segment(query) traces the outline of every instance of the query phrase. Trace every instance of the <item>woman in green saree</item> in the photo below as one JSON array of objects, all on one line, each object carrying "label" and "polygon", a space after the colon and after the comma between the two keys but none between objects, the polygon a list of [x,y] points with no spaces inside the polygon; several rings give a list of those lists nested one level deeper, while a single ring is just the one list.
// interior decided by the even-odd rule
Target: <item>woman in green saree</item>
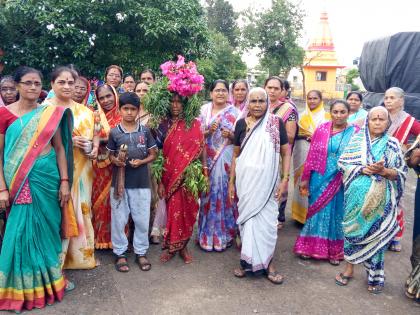
[{"label": "woman in green saree", "polygon": [[1,109],[0,118],[0,208],[4,209],[9,206],[4,242],[0,256],[0,310],[11,310],[19,312],[25,309],[41,308],[56,301],[62,300],[66,286],[66,281],[62,273],[60,258],[61,246],[60,227],[62,223],[61,206],[64,210],[69,199],[72,174],[72,148],[71,133],[73,122],[71,112],[63,107],[49,106],[38,106],[37,100],[42,88],[41,74],[35,69],[24,67],[17,70],[14,78],[19,90],[20,100]]}]

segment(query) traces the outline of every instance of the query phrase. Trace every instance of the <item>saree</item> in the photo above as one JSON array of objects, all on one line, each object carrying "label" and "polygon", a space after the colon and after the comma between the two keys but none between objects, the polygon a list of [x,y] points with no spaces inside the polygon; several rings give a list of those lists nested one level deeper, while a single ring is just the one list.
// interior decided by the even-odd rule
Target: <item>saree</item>
[{"label": "saree", "polygon": [[242,242],[240,263],[244,270],[253,272],[266,271],[273,257],[277,240],[277,227],[278,203],[275,197],[275,191],[279,181],[280,142],[279,129],[279,118],[267,112],[247,134],[241,146],[241,152],[236,161],[236,190],[238,198],[238,206],[239,216],[237,220]]},{"label": "saree", "polygon": [[[51,148],[49,152],[42,154],[56,132],[60,128],[62,140],[67,154],[69,166],[72,162],[72,142],[71,138],[72,122],[71,112],[61,107],[51,106],[41,106],[14,121],[7,130],[5,138],[4,165],[4,175],[10,194],[11,206],[7,223],[4,242],[0,257],[0,309],[20,311],[24,309],[42,308],[55,302],[63,299],[65,288],[65,280],[62,273],[60,257],[61,251],[61,242],[60,229],[62,218],[58,197],[60,184],[60,176],[57,164],[55,149]],[[69,167],[69,181],[72,176],[72,167]]]},{"label": "saree", "polygon": [[96,249],[107,249],[112,248],[111,235],[111,216],[110,193],[112,178],[112,165],[109,159],[109,153],[106,147],[110,130],[115,127],[121,122],[121,118],[119,110],[118,96],[114,88],[112,89],[115,97],[115,105],[111,110],[105,113],[98,101],[97,103],[98,111],[100,118],[101,129],[99,134],[100,142],[97,160],[93,162],[93,175],[92,204],[92,214],[93,212],[92,222],[94,229],[94,233],[95,237],[94,242]]},{"label": "saree", "polygon": [[[71,196],[79,232],[77,236],[64,239],[62,244],[63,250],[64,269],[91,269],[95,267],[96,263],[94,255],[94,233],[91,219],[92,215],[91,208],[92,180],[93,176],[92,163],[83,151],[77,147],[73,147],[74,167],[74,175]],[[94,130],[94,115],[92,111],[84,105],[74,102],[70,108],[73,114],[74,122],[73,136],[82,136],[92,141]]]},{"label": "saree", "polygon": [[303,224],[305,223],[308,206],[308,199],[300,195],[299,188],[304,167],[310,145],[310,139],[318,126],[323,123],[330,120],[330,114],[325,111],[323,101],[319,106],[312,111],[306,103],[306,109],[300,116],[298,124],[298,135],[295,142],[294,149],[293,158],[294,178],[293,182],[294,190],[292,204],[292,218],[297,221]]},{"label": "saree", "polygon": [[236,221],[238,215],[236,202],[230,202],[228,195],[228,188],[230,173],[230,168],[233,155],[233,146],[228,139],[222,137],[222,130],[226,130],[233,131],[236,120],[240,113],[238,109],[232,105],[229,105],[212,117],[212,103],[208,103],[202,107],[200,117],[202,129],[208,129],[214,122],[218,122],[219,126],[216,131],[205,139],[207,155],[207,165],[209,173],[210,188],[208,192],[202,194],[200,204],[198,227],[198,241],[201,248],[207,251],[222,251],[231,245],[236,235],[237,228]]},{"label": "saree", "polygon": [[[338,162],[339,168],[343,171],[344,189],[344,207],[343,230],[345,239],[344,246],[344,256],[346,261],[352,264],[364,263],[368,276],[368,286],[384,286],[384,252],[391,240],[399,230],[397,219],[397,206],[403,191],[407,169],[399,143],[396,139],[385,134],[372,140],[368,129],[368,120],[366,120],[365,125],[360,132],[354,135]],[[397,179],[392,181],[377,175],[368,176],[361,174],[363,167],[381,160],[385,161],[385,167],[397,171]]]},{"label": "saree", "polygon": [[198,202],[194,197],[183,185],[183,173],[190,163],[199,158],[204,146],[204,140],[199,121],[197,120],[193,121],[191,126],[188,130],[184,120],[178,120],[171,125],[163,145],[163,155],[165,159],[162,183],[165,188],[165,195],[167,211],[167,219],[162,248],[168,249],[171,254],[184,248],[187,244],[193,233],[193,227],[195,223],[198,210]]},{"label": "saree", "polygon": [[[409,136],[413,135],[417,136],[420,131],[418,126],[419,124],[414,117],[413,117],[404,111],[402,109],[393,119],[392,123],[387,133],[391,136],[395,137],[399,142],[404,150],[407,149],[405,145],[407,144]],[[401,202],[398,208],[398,216],[397,218],[400,229],[394,238],[392,244],[399,244],[402,238],[405,229],[405,225],[404,210]]]},{"label": "saree", "polygon": [[358,111],[350,115],[349,116],[347,120],[348,123],[354,123],[359,120],[364,120],[367,116],[368,112],[365,109],[361,108]]},{"label": "saree", "polygon": [[328,122],[319,126],[312,138],[307,160],[305,164],[302,177],[302,181],[309,180],[309,206],[305,224],[298,237],[295,243],[294,250],[295,254],[311,257],[317,259],[340,260],[344,258],[343,248],[344,244],[344,237],[342,229],[344,194],[342,184],[342,175],[337,165],[338,159],[345,148],[356,129],[354,126],[349,126],[345,129],[336,133],[332,133],[332,122]]}]

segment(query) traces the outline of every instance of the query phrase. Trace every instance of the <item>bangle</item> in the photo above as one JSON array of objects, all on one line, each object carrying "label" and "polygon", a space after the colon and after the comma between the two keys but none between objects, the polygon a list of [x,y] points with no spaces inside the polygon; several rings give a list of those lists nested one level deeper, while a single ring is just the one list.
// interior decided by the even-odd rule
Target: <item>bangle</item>
[{"label": "bangle", "polygon": [[63,178],[59,181],[62,182],[69,182],[69,179],[67,178]]},{"label": "bangle", "polygon": [[204,166],[203,169],[208,169],[208,167],[206,166]]},{"label": "bangle", "polygon": [[281,178],[282,180],[285,179],[289,180],[290,174],[281,174]]},{"label": "bangle", "polygon": [[3,192],[5,192],[9,190],[6,188],[4,189],[0,189],[0,193]]}]

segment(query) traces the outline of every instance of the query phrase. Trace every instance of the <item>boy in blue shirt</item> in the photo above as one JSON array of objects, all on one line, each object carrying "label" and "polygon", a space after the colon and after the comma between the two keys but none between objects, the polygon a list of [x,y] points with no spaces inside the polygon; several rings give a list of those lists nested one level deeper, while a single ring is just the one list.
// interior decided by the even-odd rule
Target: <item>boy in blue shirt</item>
[{"label": "boy in blue shirt", "polygon": [[[111,239],[113,246],[113,252],[117,256],[115,266],[117,271],[124,272],[129,272],[126,253],[128,245],[125,229],[130,213],[134,223],[134,233],[133,244],[136,260],[141,270],[146,271],[151,270],[151,265],[146,256],[149,245],[148,233],[149,225],[151,194],[149,176],[147,164],[156,159],[156,143],[149,129],[136,121],[140,105],[140,98],[133,92],[122,93],[119,99],[120,112],[122,117],[121,123],[111,130],[107,147],[110,152],[110,160],[114,165],[110,196],[111,202]],[[125,172],[124,181],[124,188],[120,197],[117,191],[119,183],[118,169]],[[124,162],[117,158],[122,145],[127,146],[127,157]]]}]

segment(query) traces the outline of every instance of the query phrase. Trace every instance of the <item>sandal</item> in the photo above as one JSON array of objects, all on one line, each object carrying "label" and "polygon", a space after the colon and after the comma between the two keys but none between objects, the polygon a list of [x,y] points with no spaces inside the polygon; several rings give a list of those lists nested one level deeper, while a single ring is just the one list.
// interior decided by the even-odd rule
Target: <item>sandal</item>
[{"label": "sandal", "polygon": [[383,292],[383,286],[377,285],[379,286],[374,286],[370,288],[368,286],[368,292],[372,294],[376,294],[375,295],[379,294]]},{"label": "sandal", "polygon": [[388,249],[393,252],[399,253],[400,251],[401,253],[402,247],[402,246],[400,242],[398,241],[392,241]]},{"label": "sandal", "polygon": [[160,244],[160,240],[158,236],[154,235],[150,237],[150,243],[154,245],[156,245]]},{"label": "sandal", "polygon": [[282,275],[278,272],[277,271],[273,271],[271,272],[267,272],[267,279],[272,283],[278,285],[282,284],[284,280]]},{"label": "sandal", "polygon": [[306,255],[302,254],[298,256],[300,257],[299,258],[303,260],[307,260],[311,259],[311,256]]},{"label": "sandal", "polygon": [[331,259],[330,258],[329,263],[334,266],[339,266],[340,265],[340,261],[338,260]]},{"label": "sandal", "polygon": [[[124,254],[120,255],[118,255],[116,256],[115,265],[115,269],[120,272],[121,272],[125,273],[130,271],[129,266],[127,260],[127,256]],[[122,269],[125,267],[127,267],[127,269]]]},{"label": "sandal", "polygon": [[[353,277],[354,276],[347,276],[342,273],[340,273],[336,276],[335,281],[335,283],[340,286],[344,286],[348,285],[348,284]],[[339,278],[339,279],[337,278],[338,276]]]},{"label": "sandal", "polygon": [[143,271],[147,271],[151,270],[152,265],[151,264],[148,260],[146,255],[136,255],[136,257],[135,261],[139,266],[139,268]]},{"label": "sandal", "polygon": [[246,277],[246,271],[241,268],[235,268],[233,274],[234,272],[234,276],[238,278],[242,278]]},{"label": "sandal", "polygon": [[161,254],[160,259],[160,261],[163,263],[165,263],[172,259],[175,255],[174,253],[170,253],[166,251],[165,251]]},{"label": "sandal", "polygon": [[75,289],[75,284],[67,279],[65,279],[65,292],[69,292]]},{"label": "sandal", "polygon": [[192,263],[193,259],[191,253],[190,255],[186,249],[184,249],[179,252],[180,257],[183,259],[185,264],[189,264]]}]

